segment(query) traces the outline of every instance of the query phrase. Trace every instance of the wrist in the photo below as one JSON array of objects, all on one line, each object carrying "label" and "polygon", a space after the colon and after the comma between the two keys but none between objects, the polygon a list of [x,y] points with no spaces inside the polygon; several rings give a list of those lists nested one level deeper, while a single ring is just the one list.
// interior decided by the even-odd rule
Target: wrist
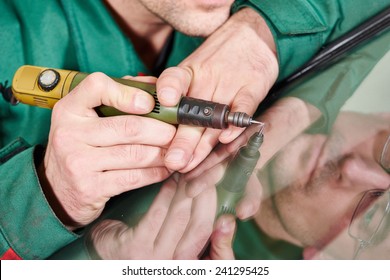
[{"label": "wrist", "polygon": [[73,231],[79,228],[76,224],[74,220],[69,216],[59,200],[55,194],[49,181],[46,175],[46,170],[44,161],[45,153],[45,148],[41,146],[37,146],[34,151],[34,162],[37,174],[42,191],[44,193],[46,200],[56,216],[63,224],[68,230]]},{"label": "wrist", "polygon": [[231,18],[231,22],[232,20],[236,26],[244,27],[249,28],[255,32],[258,36],[268,47],[277,58],[276,48],[276,44],[272,32],[267,23],[260,14],[251,8],[245,7],[237,11]]}]

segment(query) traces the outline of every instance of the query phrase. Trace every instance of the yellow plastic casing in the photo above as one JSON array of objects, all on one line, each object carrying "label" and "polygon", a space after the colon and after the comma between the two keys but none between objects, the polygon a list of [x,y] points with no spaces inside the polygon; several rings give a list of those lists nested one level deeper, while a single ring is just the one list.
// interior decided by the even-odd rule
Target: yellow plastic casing
[{"label": "yellow plastic casing", "polygon": [[18,100],[22,103],[52,109],[57,101],[69,93],[71,84],[75,75],[80,72],[59,69],[55,69],[60,75],[58,84],[50,91],[45,91],[38,85],[38,78],[43,71],[49,68],[26,65],[19,68],[15,73],[12,84],[12,90],[15,97]]}]

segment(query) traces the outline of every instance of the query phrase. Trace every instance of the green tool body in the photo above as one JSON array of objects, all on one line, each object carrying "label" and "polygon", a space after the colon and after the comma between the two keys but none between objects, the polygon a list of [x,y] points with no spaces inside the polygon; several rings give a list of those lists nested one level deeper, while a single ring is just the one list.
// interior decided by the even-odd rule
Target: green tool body
[{"label": "green tool body", "polygon": [[263,134],[261,130],[251,136],[246,146],[241,147],[231,162],[230,161],[223,177],[220,182],[218,182],[216,186],[218,203],[217,216],[224,214],[237,214],[235,209],[237,204],[242,197],[249,179],[253,172],[260,157],[259,149],[263,142]]}]

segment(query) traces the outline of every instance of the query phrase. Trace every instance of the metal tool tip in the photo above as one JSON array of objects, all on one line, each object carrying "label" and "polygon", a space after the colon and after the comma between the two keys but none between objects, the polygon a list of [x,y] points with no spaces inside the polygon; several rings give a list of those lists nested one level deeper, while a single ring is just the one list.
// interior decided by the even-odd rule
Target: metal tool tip
[{"label": "metal tool tip", "polygon": [[250,122],[252,124],[262,124],[264,123],[251,119]]},{"label": "metal tool tip", "polygon": [[264,134],[263,133],[265,127],[265,123],[261,122],[257,122],[255,123],[259,124],[259,128],[258,135]]}]

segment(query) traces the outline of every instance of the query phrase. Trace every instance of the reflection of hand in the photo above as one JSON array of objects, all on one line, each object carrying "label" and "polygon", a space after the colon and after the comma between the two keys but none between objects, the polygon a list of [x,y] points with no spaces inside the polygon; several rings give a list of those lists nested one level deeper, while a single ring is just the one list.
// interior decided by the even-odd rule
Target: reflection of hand
[{"label": "reflection of hand", "polygon": [[196,259],[210,238],[211,242],[210,255],[206,258],[223,258],[230,259],[234,257],[231,246],[235,225],[234,217],[225,216],[218,220],[212,235],[215,212],[215,191],[207,190],[193,198],[186,196],[184,186],[177,183],[170,178],[162,187],[148,211],[136,226],[130,228],[120,221],[104,220],[92,229],[90,236],[94,249],[99,256],[104,259]]},{"label": "reflection of hand", "polygon": [[125,112],[143,114],[150,112],[155,104],[151,95],[138,89],[118,84],[103,74],[95,73],[86,78],[79,86],[58,102],[53,110],[50,136],[43,164],[40,168],[40,176],[42,181],[46,180],[47,185],[44,189],[53,209],[66,225],[71,229],[88,224],[98,216],[109,198],[126,191],[163,180],[169,176],[169,171],[165,168],[163,160],[166,148],[175,133],[175,127],[152,119],[129,115],[103,118],[99,118],[93,108],[103,104],[114,107]]},{"label": "reflection of hand", "polygon": [[[177,67],[167,68],[157,80],[157,92],[159,100],[163,105],[171,106],[177,103],[181,94],[231,105],[232,111],[242,111],[252,115],[275,81],[278,73],[278,67],[272,35],[265,23],[258,14],[250,9],[244,9],[233,15],[220,29],[213,34],[191,55],[187,58]],[[168,168],[185,172],[189,171],[199,164],[219,141],[227,143],[233,140],[242,132],[241,128],[232,127],[221,134],[220,130],[189,127],[180,124],[176,135],[168,151],[165,161]]]},{"label": "reflection of hand", "polygon": [[[210,155],[208,158],[192,171],[186,174],[185,177],[188,182],[186,186],[186,191],[189,196],[193,197],[208,189],[215,189],[215,187],[222,179],[226,170],[228,163],[234,157],[229,157],[231,154],[226,151],[227,145],[219,145]],[[256,175],[256,169],[249,178],[243,195],[238,202],[235,208],[237,217],[242,220],[252,217],[259,209],[262,198],[262,187]]]}]

